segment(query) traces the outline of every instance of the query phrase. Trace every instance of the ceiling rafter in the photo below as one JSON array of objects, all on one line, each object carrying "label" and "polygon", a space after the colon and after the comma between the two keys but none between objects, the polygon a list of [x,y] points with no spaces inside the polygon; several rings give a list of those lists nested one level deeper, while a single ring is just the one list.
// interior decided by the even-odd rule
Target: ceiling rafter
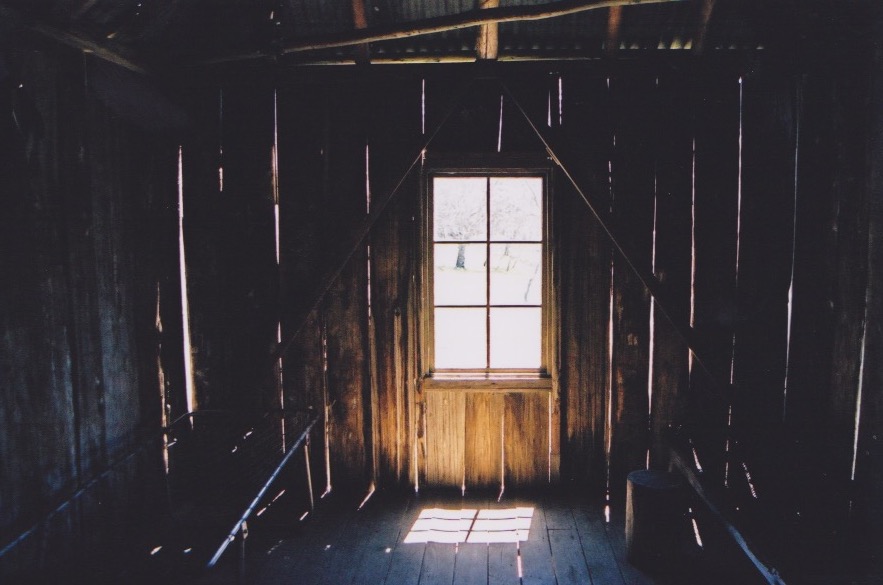
[{"label": "ceiling rafter", "polygon": [[619,47],[620,41],[620,36],[622,13],[622,6],[614,6],[609,8],[608,15],[606,40],[605,45],[605,53],[609,56],[615,54]]},{"label": "ceiling rafter", "polygon": [[147,69],[140,64],[111,47],[97,41],[85,34],[77,31],[59,29],[39,21],[35,21],[30,19],[26,20],[15,10],[0,2],[0,16],[8,22],[14,23],[14,26],[59,43],[92,55],[103,60],[120,66],[130,71],[143,75],[149,75]]},{"label": "ceiling rafter", "polygon": [[133,72],[143,75],[149,74],[145,68],[115,51],[89,38],[70,32],[60,30],[40,23],[36,23],[31,26],[31,30],[43,36],[84,52],[92,54],[101,59],[118,65]]},{"label": "ceiling rafter", "polygon": [[708,26],[715,6],[716,0],[703,0],[695,34],[692,49],[695,54],[701,54],[705,47]]},{"label": "ceiling rafter", "polygon": [[[620,6],[683,2],[689,0],[563,0],[535,5],[502,7],[470,10],[466,12],[414,21],[306,38],[288,43],[280,52],[282,55],[315,50],[345,47],[367,43],[387,41],[462,29],[494,23],[539,20]],[[191,64],[203,65],[263,58],[273,56],[259,51],[249,53],[206,59]]]},{"label": "ceiling rafter", "polygon": [[[480,25],[476,41],[476,51],[478,60],[496,60],[498,56],[499,43],[498,30],[498,24],[494,22]],[[480,9],[499,8],[499,0],[480,0]]]},{"label": "ceiling rafter", "polygon": [[[368,26],[366,9],[365,4],[365,0],[352,0],[352,9],[353,21],[355,30],[365,30]],[[369,47],[368,43],[362,43],[357,45],[357,49],[356,63],[366,63],[370,61]]]}]

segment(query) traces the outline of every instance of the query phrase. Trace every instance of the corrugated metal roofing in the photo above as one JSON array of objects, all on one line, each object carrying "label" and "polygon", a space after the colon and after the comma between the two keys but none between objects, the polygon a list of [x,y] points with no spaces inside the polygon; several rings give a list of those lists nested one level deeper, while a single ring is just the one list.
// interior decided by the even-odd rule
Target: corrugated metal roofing
[{"label": "corrugated metal roofing", "polygon": [[[148,61],[159,62],[198,62],[238,56],[281,55],[285,47],[305,39],[354,31],[353,2],[364,2],[368,29],[394,26],[475,11],[479,0],[40,0],[6,0],[0,18],[17,18],[26,23],[47,26]],[[504,22],[499,25],[499,59],[597,58],[605,53],[608,40],[608,8],[603,8],[542,20]],[[700,29],[703,0],[693,0],[623,6],[616,51],[682,50],[691,48]],[[764,46],[772,28],[765,25],[764,3],[759,0],[716,0],[711,18],[705,29],[707,50],[753,50]],[[376,60],[474,60],[477,26],[370,44],[369,57]],[[298,53],[279,57],[294,62],[329,59],[347,61],[356,57],[356,47],[344,47],[331,50]],[[500,0],[501,8],[563,5],[549,0]]]}]

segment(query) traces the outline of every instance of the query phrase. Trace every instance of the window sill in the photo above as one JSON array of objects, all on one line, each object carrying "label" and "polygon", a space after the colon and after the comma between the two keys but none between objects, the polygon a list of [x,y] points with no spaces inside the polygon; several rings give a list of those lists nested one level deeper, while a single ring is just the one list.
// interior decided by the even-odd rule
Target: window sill
[{"label": "window sill", "polygon": [[505,392],[551,392],[553,388],[553,380],[550,376],[542,374],[523,374],[445,373],[436,373],[425,377],[421,380],[423,389],[429,391],[454,391]]}]

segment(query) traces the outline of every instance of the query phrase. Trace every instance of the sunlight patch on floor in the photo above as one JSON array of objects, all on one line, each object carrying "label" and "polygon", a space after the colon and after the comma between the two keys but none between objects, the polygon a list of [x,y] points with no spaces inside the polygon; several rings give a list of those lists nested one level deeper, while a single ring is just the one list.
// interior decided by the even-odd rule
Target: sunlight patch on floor
[{"label": "sunlight patch on floor", "polygon": [[513,543],[527,540],[534,509],[533,507],[517,507],[505,509],[455,509],[425,508],[421,513],[410,531],[404,539],[404,543]]}]

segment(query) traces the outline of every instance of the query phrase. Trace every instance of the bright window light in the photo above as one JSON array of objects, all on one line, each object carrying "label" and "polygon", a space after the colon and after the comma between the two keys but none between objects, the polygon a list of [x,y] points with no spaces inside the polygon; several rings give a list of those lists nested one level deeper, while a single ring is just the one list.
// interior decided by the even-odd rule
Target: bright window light
[{"label": "bright window light", "polygon": [[543,210],[544,178],[537,176],[438,176],[433,178],[432,234],[435,368],[441,370],[472,369],[496,370],[538,369],[542,367],[543,262],[544,249]]}]

